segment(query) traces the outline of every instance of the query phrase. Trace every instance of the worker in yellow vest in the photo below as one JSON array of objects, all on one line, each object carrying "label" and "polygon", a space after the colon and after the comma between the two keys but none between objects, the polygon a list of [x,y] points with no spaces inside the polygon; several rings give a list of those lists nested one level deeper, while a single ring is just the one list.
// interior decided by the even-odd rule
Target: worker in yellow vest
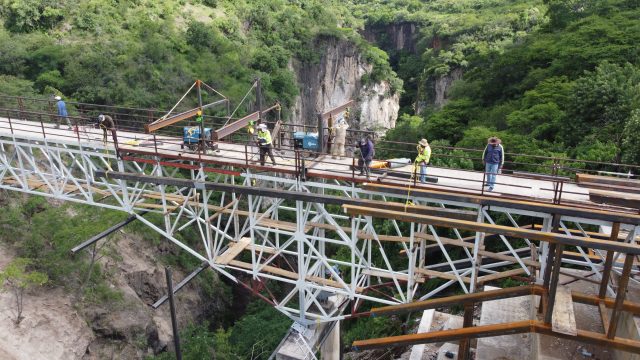
[{"label": "worker in yellow vest", "polygon": [[275,159],[272,150],[272,139],[270,131],[267,128],[266,124],[259,124],[258,127],[257,140],[258,138],[258,144],[260,151],[260,162],[263,167],[265,163],[265,157],[268,153],[273,165],[276,165]]},{"label": "worker in yellow vest", "polygon": [[427,166],[430,162],[431,152],[432,152],[427,140],[423,138],[419,142],[417,146],[418,155],[415,160],[416,167],[419,164],[421,168],[420,173],[420,183],[426,183],[426,174]]}]

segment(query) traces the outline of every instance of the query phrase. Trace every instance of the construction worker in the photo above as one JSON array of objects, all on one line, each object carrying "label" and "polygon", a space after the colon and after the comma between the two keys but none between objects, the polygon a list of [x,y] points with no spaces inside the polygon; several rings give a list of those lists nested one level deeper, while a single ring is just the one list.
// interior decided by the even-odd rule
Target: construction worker
[{"label": "construction worker", "polygon": [[100,114],[98,118],[98,123],[99,127],[103,130],[103,141],[106,145],[108,132],[115,128],[115,124],[112,118],[108,115],[106,115]]},{"label": "construction worker", "polygon": [[360,170],[359,176],[366,175],[368,181],[370,178],[370,166],[375,153],[374,145],[368,136],[359,140],[361,141],[355,146],[360,149],[360,157],[358,160],[358,166]]},{"label": "construction worker", "polygon": [[198,110],[196,116],[195,121],[199,123],[202,123],[203,121],[202,111],[200,110]]},{"label": "construction worker", "polygon": [[415,166],[420,165],[420,183],[426,183],[426,177],[427,165],[429,164],[431,155],[432,152],[427,140],[423,138],[419,142],[416,148],[418,152],[418,154],[415,160]]},{"label": "construction worker", "polygon": [[341,161],[345,154],[345,145],[346,133],[349,126],[343,117],[338,119],[338,120],[333,128],[334,138],[334,143],[332,147],[332,158],[335,159],[338,157]]},{"label": "construction worker", "polygon": [[487,181],[484,186],[488,186],[488,191],[493,191],[495,184],[497,174],[500,173],[504,163],[504,150],[501,144],[501,140],[496,137],[490,137],[483,153],[483,165],[485,166],[485,170]]},{"label": "construction worker", "polygon": [[263,167],[265,163],[265,157],[268,153],[274,167],[276,164],[274,156],[272,152],[272,139],[270,131],[267,128],[266,124],[259,124],[258,127],[257,140],[258,138],[258,144],[260,151],[260,162]]},{"label": "construction worker", "polygon": [[65,119],[67,124],[68,124],[68,129],[71,130],[72,128],[70,121],[68,118],[68,113],[66,108],[66,104],[62,99],[60,96],[55,96],[55,100],[57,100],[57,109],[58,115],[57,122],[55,128],[58,129],[60,128],[60,124],[63,118]]}]

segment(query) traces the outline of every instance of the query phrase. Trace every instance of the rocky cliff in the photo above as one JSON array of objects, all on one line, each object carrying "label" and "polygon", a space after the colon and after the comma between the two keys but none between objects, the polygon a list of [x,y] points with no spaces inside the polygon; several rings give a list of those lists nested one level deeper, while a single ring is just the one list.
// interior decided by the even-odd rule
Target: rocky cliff
[{"label": "rocky cliff", "polygon": [[[108,241],[114,242],[112,251],[115,256],[106,256],[100,261],[104,271],[112,274],[109,286],[122,295],[120,299],[92,303],[78,300],[75,289],[49,286],[28,292],[24,298],[24,320],[18,325],[13,324],[15,300],[11,293],[0,292],[0,359],[65,359],[141,359],[172,347],[172,335],[168,302],[155,311],[149,306],[166,292],[165,278],[162,264],[158,264],[158,255],[175,251],[166,243],[156,246],[134,234],[121,235]],[[198,284],[190,283],[177,294],[176,303],[179,325],[182,330],[187,324],[205,319],[214,326],[221,326],[223,319],[227,319],[232,300],[205,294]],[[0,271],[9,263],[15,255],[12,249],[0,243]],[[174,269],[174,283],[179,281],[187,275],[178,269]],[[213,288],[222,286],[215,274]]]},{"label": "rocky cliff", "polygon": [[368,41],[386,50],[386,51],[393,50],[397,51],[402,50],[413,54],[417,53],[418,25],[410,22],[401,22],[403,23],[390,24],[382,26],[366,26],[361,35]]},{"label": "rocky cliff", "polygon": [[352,109],[351,129],[369,129],[381,132],[394,127],[398,115],[399,105],[399,95],[391,93],[389,84],[384,82],[375,84],[364,84],[362,80],[363,75],[371,72],[372,66],[366,63],[356,46],[349,42],[341,40],[323,40],[322,44],[317,47],[323,51],[318,62],[302,62],[294,60],[290,63],[290,67],[295,73],[300,92],[292,109],[291,123],[317,126],[317,114],[339,106],[351,99],[356,101],[355,109]]}]

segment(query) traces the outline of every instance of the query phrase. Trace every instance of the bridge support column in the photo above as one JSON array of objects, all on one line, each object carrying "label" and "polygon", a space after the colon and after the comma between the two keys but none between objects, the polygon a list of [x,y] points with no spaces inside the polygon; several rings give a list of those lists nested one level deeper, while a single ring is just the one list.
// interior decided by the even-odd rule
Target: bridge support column
[{"label": "bridge support column", "polygon": [[324,342],[321,347],[321,360],[340,360],[340,321],[336,321],[336,322],[333,328],[327,336]]}]

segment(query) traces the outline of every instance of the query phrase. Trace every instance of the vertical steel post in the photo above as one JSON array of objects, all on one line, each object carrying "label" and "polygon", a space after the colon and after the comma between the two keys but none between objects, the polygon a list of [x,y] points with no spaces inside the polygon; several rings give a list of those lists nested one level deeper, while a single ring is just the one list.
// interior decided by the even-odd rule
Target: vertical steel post
[{"label": "vertical steel post", "polygon": [[165,267],[165,272],[168,291],[171,318],[173,334],[174,338],[174,343],[176,355],[176,360],[182,360],[182,356],[181,351],[176,314],[172,279],[172,272],[170,267]]},{"label": "vertical steel post", "polygon": [[[204,152],[205,148],[205,143],[204,138],[205,140],[204,125],[204,114],[201,114],[201,118],[202,120],[200,123],[200,128],[199,143],[200,151]],[[201,85],[201,80],[196,80],[196,84],[199,110],[202,112],[202,106]]]},{"label": "vertical steel post", "polygon": [[[603,300],[606,296],[610,275],[613,263],[614,251],[607,251],[607,254],[604,267],[602,274],[602,279],[600,285],[599,296]],[[620,226],[620,222],[615,222],[612,226],[610,241],[617,241],[619,233]]]},{"label": "vertical steel post", "polygon": [[317,150],[319,154],[323,153],[324,149],[324,125],[321,112],[317,114],[318,141]]},{"label": "vertical steel post", "polygon": [[[554,305],[560,270],[563,250],[564,244],[557,244],[555,250],[554,260],[553,267],[553,271],[550,284],[548,288],[548,300],[545,312],[544,322],[547,324],[551,323]],[[549,264],[546,265],[549,266]]]},{"label": "vertical steel post", "polygon": [[263,106],[262,101],[262,95],[261,80],[260,78],[256,78],[256,102],[258,114],[258,123],[261,124],[263,120],[263,115],[262,110]]},{"label": "vertical steel post", "polygon": [[[464,307],[463,328],[468,328],[473,327],[473,321],[474,303],[465,303]],[[459,345],[459,349],[458,360],[466,360],[470,359],[470,346],[471,342],[470,338],[465,338],[460,341]]]},{"label": "vertical steel post", "polygon": [[625,254],[625,260],[622,273],[619,280],[617,292],[614,307],[611,314],[611,318],[608,329],[607,334],[607,339],[614,339],[617,329],[617,327],[621,313],[624,300],[626,296],[626,291],[629,280],[631,270],[635,256],[630,254]]}]

